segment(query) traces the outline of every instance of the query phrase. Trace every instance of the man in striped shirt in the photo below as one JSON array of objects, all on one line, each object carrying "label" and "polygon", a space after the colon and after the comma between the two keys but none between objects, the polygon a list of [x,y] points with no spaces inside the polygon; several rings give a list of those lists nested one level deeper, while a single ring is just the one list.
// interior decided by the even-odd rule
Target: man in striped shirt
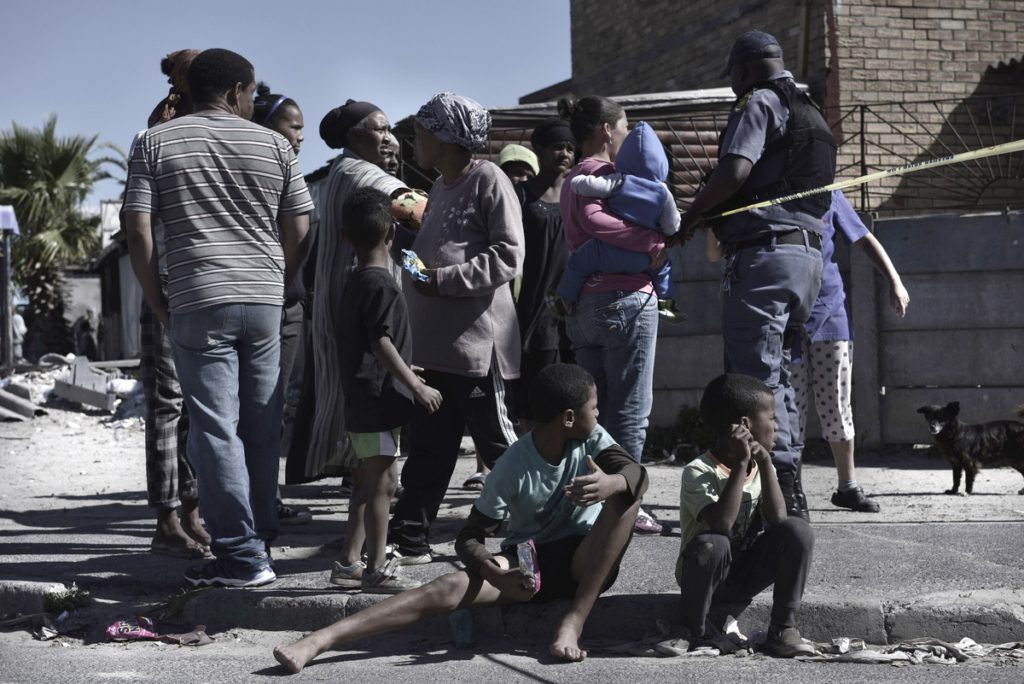
[{"label": "man in striped shirt", "polygon": [[[193,585],[257,586],[275,580],[268,552],[278,526],[275,508],[282,398],[279,382],[279,331],[285,280],[298,269],[305,252],[312,201],[289,143],[282,135],[247,121],[252,114],[255,77],[251,63],[229,50],[210,49],[195,57],[188,75],[196,112],[143,132],[132,155],[125,204],[125,222],[132,264],[148,303],[169,328],[176,367],[190,417],[188,456],[197,474],[201,509],[213,541],[214,561],[186,571],[185,579]],[[165,251],[168,277],[165,300],[157,270],[157,250]],[[159,217],[166,229],[161,245],[153,240],[152,217]]]}]

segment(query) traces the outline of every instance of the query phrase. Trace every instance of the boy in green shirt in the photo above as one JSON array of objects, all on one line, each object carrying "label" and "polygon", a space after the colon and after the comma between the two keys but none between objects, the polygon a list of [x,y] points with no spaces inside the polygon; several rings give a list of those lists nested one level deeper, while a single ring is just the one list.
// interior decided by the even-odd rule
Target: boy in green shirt
[{"label": "boy in green shirt", "polygon": [[[612,585],[629,541],[642,496],[647,487],[647,473],[597,423],[597,393],[593,377],[579,366],[557,363],[539,372],[530,390],[530,404],[538,424],[499,458],[456,541],[456,552],[467,569],[447,574],[421,587],[404,592],[317,631],[292,644],[276,647],[273,655],[289,672],[298,673],[313,657],[352,641],[406,626],[424,618],[478,605],[570,599],[573,603],[559,624],[549,651],[558,658],[578,662],[587,656],[577,641],[598,595]],[[534,540],[541,587],[519,570],[516,544],[527,539]],[[494,534],[506,518],[509,536],[495,555],[484,546],[485,535]]]},{"label": "boy in green shirt", "polygon": [[[707,645],[730,653],[738,647],[722,634],[726,615],[738,616],[758,593],[774,583],[772,617],[763,651],[781,658],[814,653],[812,647],[801,639],[794,617],[800,605],[813,550],[813,535],[809,524],[797,517],[789,518],[770,455],[776,432],[774,397],[766,385],[753,377],[728,373],[712,380],[705,389],[700,408],[704,423],[717,435],[714,447],[684,467],[680,500],[681,547],[676,566],[676,579],[681,589],[681,619],[690,648]],[[683,648],[678,640],[674,648]]]}]

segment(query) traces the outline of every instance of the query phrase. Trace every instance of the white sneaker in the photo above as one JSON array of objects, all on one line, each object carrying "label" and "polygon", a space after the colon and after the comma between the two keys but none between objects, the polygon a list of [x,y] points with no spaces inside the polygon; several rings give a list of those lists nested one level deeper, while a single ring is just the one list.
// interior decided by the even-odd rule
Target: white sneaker
[{"label": "white sneaker", "polygon": [[375,594],[395,594],[419,587],[421,582],[400,576],[400,566],[396,559],[392,558],[378,569],[372,572],[363,572],[361,587],[362,593]]},{"label": "white sneaker", "polygon": [[387,545],[386,550],[387,557],[396,561],[397,565],[405,566],[406,565],[417,565],[428,564],[432,562],[432,555],[429,551],[418,554],[406,554],[400,551],[393,545]]},{"label": "white sneaker", "polygon": [[344,565],[339,562],[335,561],[332,567],[332,571],[330,577],[330,583],[340,587],[357,589],[361,587],[362,580],[366,566],[362,561],[358,561],[350,565]]}]

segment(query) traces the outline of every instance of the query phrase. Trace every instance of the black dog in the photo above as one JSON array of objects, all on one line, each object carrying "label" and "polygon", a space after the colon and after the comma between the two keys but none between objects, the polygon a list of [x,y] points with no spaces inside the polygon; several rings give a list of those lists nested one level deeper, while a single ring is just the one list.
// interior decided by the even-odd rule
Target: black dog
[{"label": "black dog", "polygon": [[[981,424],[967,424],[958,419],[960,407],[958,402],[951,402],[944,407],[934,405],[920,407],[917,412],[924,415],[936,443],[953,468],[953,487],[945,494],[958,494],[962,472],[966,473],[966,494],[972,494],[975,476],[982,466],[996,467],[1006,465],[1013,467],[1024,475],[1024,423],[1007,420],[994,421]],[[1017,414],[1024,417],[1024,407]],[[1024,488],[1017,493],[1024,494]]]}]

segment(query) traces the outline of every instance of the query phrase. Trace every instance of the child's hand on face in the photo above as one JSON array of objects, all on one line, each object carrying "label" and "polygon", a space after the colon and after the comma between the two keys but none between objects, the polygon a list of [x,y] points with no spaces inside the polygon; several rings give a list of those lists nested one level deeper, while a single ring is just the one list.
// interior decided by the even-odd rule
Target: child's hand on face
[{"label": "child's hand on face", "polygon": [[750,448],[751,452],[751,456],[755,462],[760,468],[771,463],[771,452],[758,442],[751,436]]},{"label": "child's hand on face", "polygon": [[746,465],[752,456],[752,444],[757,444],[748,429],[744,425],[734,424],[730,428],[729,444],[730,452],[736,460],[738,465]]},{"label": "child's hand on face", "polygon": [[589,506],[602,501],[619,492],[624,482],[623,478],[604,473],[588,453],[585,460],[589,471],[588,475],[574,477],[564,489],[565,495],[577,505],[582,506]]}]

